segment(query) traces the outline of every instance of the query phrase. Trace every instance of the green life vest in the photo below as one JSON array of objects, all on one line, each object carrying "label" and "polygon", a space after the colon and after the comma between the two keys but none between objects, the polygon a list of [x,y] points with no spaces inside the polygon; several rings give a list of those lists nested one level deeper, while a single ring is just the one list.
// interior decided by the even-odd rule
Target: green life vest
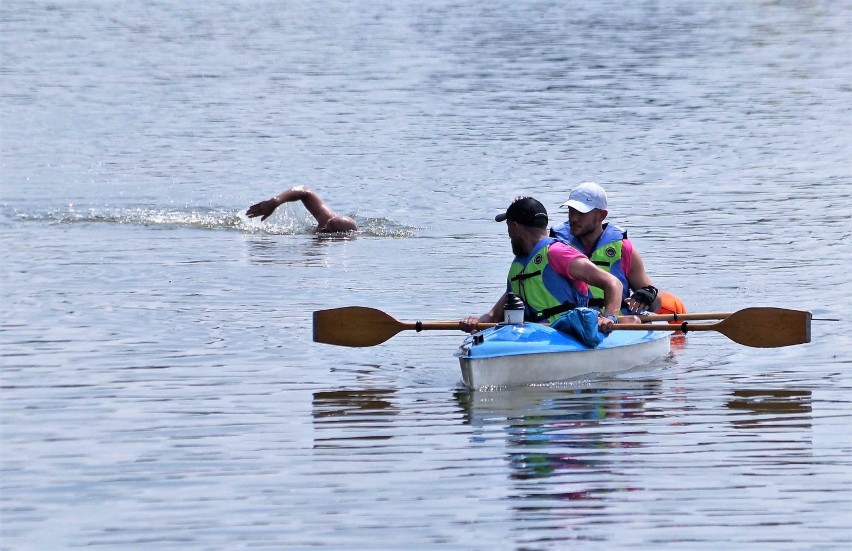
[{"label": "green life vest", "polygon": [[[618,226],[608,223],[589,257],[590,261],[603,270],[615,276],[622,284],[622,302],[630,296],[630,286],[623,268],[622,256],[623,252],[622,241],[627,238],[627,232]],[[559,240],[568,244],[585,254],[586,252],[581,241],[570,234],[568,223],[552,230],[552,234]],[[604,291],[600,288],[589,286],[591,294],[590,305],[596,307],[604,307]],[[627,313],[623,308],[622,312]]]},{"label": "green life vest", "polygon": [[579,306],[587,306],[589,297],[580,293],[568,280],[556,273],[549,264],[548,257],[549,247],[557,240],[550,238],[544,238],[536,244],[531,253],[525,257],[516,257],[510,267],[508,275],[508,285],[510,290],[525,302],[525,318],[529,321],[547,320],[553,322],[565,312]]}]

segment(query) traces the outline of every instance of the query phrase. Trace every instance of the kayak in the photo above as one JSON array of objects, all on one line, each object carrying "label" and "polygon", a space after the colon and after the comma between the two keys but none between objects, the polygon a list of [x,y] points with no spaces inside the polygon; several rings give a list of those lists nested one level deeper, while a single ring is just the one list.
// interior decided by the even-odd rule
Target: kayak
[{"label": "kayak", "polygon": [[464,385],[471,389],[548,384],[587,376],[624,371],[650,363],[670,353],[670,333],[657,331],[613,331],[596,347],[590,348],[572,336],[545,325],[534,323],[518,324],[501,324],[468,336],[455,354],[459,359]]},{"label": "kayak", "polygon": [[[592,348],[551,327],[519,320],[515,323],[488,324],[488,329],[468,336],[456,353],[459,358],[464,384],[473,389],[489,387],[544,385],[593,375],[624,371],[647,364],[670,353],[672,332],[712,331],[721,333],[739,344],[759,348],[773,348],[809,343],[812,316],[810,312],[768,307],[751,307],[730,313],[653,315],[641,316],[644,321],[684,321],[678,325],[642,324],[619,323],[601,343]],[[418,322],[401,322],[384,312],[370,307],[353,306],[313,311],[313,342],[352,347],[363,347],[381,344],[402,331],[447,330],[459,331],[459,321]],[[716,324],[692,324],[688,320],[721,319]]]}]

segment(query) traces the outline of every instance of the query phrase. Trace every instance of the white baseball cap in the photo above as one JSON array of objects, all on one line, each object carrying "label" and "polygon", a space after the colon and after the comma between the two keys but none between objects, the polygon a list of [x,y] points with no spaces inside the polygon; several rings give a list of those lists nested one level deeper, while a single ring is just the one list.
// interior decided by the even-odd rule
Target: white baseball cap
[{"label": "white baseball cap", "polygon": [[572,208],[582,213],[587,213],[594,209],[607,210],[607,197],[603,188],[594,182],[585,182],[580,184],[572,190],[567,201],[560,205],[563,208]]}]

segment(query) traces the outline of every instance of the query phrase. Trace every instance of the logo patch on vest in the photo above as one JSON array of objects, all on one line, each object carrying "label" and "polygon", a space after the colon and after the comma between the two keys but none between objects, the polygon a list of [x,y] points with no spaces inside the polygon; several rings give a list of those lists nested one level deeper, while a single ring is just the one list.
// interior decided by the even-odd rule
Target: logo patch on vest
[{"label": "logo patch on vest", "polygon": [[616,255],[616,251],[614,247],[607,247],[605,251],[605,255],[608,257],[612,258]]},{"label": "logo patch on vest", "polygon": [[542,262],[543,258],[541,254],[537,254],[535,257],[533,262],[536,264],[538,264]]}]

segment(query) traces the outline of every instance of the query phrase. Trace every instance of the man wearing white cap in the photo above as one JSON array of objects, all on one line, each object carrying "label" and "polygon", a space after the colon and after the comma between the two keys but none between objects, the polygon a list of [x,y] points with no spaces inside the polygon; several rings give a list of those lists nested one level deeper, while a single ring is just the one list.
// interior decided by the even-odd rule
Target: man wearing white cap
[{"label": "man wearing white cap", "polygon": [[[551,236],[572,246],[585,254],[595,265],[617,277],[623,286],[623,312],[656,311],[660,308],[660,297],[657,289],[646,272],[641,256],[627,237],[627,232],[616,225],[604,222],[608,214],[606,193],[602,187],[592,182],[586,182],[579,185],[571,191],[568,200],[560,206],[569,210],[568,221],[551,229]],[[590,301],[590,306],[599,306],[602,293],[599,289],[591,288],[593,297]]]}]

